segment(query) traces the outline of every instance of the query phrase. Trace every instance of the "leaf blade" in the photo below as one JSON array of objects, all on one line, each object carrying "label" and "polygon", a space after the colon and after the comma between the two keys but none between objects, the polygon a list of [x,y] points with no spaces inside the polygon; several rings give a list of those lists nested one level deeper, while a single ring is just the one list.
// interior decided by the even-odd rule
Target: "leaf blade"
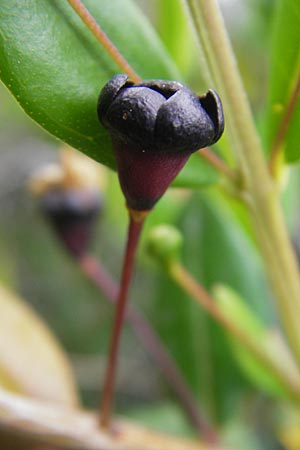
[{"label": "leaf blade", "polygon": [[[28,115],[50,133],[111,168],[115,168],[115,161],[108,132],[99,124],[96,111],[97,99],[102,86],[119,70],[81,20],[66,2],[27,0],[7,2],[0,0],[0,77]],[[86,0],[85,5],[117,47],[142,78],[152,78],[181,79],[180,73],[147,19],[131,1],[117,0],[113,2]],[[202,187],[216,182],[216,175],[207,165],[198,163],[201,174],[197,173],[193,164],[188,164],[179,178],[178,184],[182,186]]]},{"label": "leaf blade", "polygon": [[14,392],[72,407],[77,406],[78,402],[75,383],[69,363],[64,353],[58,343],[45,324],[29,306],[4,286],[0,283],[0,307],[1,311],[0,322],[0,385],[5,388]]},{"label": "leaf blade", "polygon": [[[6,2],[0,0],[1,12],[0,39],[1,78],[23,108],[34,120],[52,134],[110,167],[114,167],[114,159],[108,134],[99,123],[96,112],[97,99],[101,88],[111,76],[119,71],[78,17],[66,2],[26,0]],[[89,0],[84,3],[114,42],[133,65],[143,78],[152,77],[177,78],[179,74],[150,25],[130,0],[126,4],[121,0],[110,2]],[[138,43],[134,42],[139,35]]]},{"label": "leaf blade", "polygon": [[[284,1],[279,1],[275,11],[273,30],[271,44],[271,55],[270,68],[269,89],[264,127],[264,136],[266,148],[270,151],[275,141],[279,128],[284,116],[295,83],[295,79],[299,71],[300,55],[299,41],[300,39],[300,9],[297,0],[290,0]],[[300,116],[300,103],[299,99],[292,115],[284,141],[284,148],[286,161],[292,163],[300,159],[300,154],[298,142],[298,131]]]}]

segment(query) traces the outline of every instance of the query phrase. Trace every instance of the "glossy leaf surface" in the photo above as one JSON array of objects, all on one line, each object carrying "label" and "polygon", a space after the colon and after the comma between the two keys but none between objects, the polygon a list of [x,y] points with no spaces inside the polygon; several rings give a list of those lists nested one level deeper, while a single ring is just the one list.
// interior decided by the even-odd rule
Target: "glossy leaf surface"
[{"label": "glossy leaf surface", "polygon": [[[115,74],[121,71],[109,57],[67,2],[27,0],[7,2],[0,0],[0,76],[27,114],[50,133],[105,165],[114,168],[115,162],[108,133],[99,123],[96,112],[97,99],[102,86]],[[180,79],[180,74],[155,32],[143,14],[131,1],[117,0],[112,2],[89,0],[83,2],[110,38],[142,78]],[[181,179],[180,184],[198,186],[215,182],[215,176],[210,169],[200,168],[201,172],[200,177],[190,165]]]},{"label": "glossy leaf surface", "polygon": [[[96,112],[97,99],[102,86],[119,70],[67,2],[39,0],[4,1],[0,0],[0,77],[27,113],[46,130],[97,160],[113,168],[114,164],[110,141],[107,132],[100,126]],[[92,0],[86,0],[85,5],[115,44],[142,78],[178,78],[179,74],[147,20],[131,0],[116,0],[112,2]]]}]

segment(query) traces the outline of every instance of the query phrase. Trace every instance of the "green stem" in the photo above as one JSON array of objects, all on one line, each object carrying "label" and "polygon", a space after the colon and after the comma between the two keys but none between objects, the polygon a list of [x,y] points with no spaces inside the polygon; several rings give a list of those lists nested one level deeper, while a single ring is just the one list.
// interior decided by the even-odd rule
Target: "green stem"
[{"label": "green stem", "polygon": [[216,320],[231,336],[235,336],[238,340],[253,356],[257,360],[277,378],[281,385],[283,385],[293,401],[299,402],[300,398],[300,386],[299,379],[292,376],[275,360],[261,344],[251,336],[234,321],[221,310],[216,302],[205,289],[201,284],[197,282],[187,270],[177,261],[171,263],[168,269],[171,278]]},{"label": "green stem", "polygon": [[257,236],[267,272],[276,300],[283,327],[297,361],[300,365],[300,328],[299,324],[300,310],[300,281],[297,261],[288,235],[279,201],[278,191],[269,171],[263,155],[263,148],[255,126],[249,105],[219,7],[216,0],[185,0],[197,33],[201,45],[204,50],[211,76],[223,100],[226,120],[231,142],[243,179],[243,184],[246,196],[249,200],[253,221],[258,231]]}]

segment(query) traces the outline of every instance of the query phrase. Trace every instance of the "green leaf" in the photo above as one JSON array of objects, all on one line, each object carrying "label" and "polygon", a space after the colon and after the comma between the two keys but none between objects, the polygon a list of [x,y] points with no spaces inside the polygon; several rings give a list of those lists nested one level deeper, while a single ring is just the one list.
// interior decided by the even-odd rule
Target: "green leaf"
[{"label": "green leaf", "polygon": [[[290,378],[294,378],[300,382],[299,374],[288,350],[277,331],[267,328],[261,320],[235,291],[223,285],[217,285],[213,291],[214,297],[224,314],[234,321],[255,341],[257,346],[263,346],[267,349],[269,354],[273,354],[279,366],[283,367],[291,374]],[[242,370],[252,383],[260,389],[276,397],[283,397],[290,398],[285,388],[272,372],[264,366],[249,353],[237,338],[228,333],[228,338],[234,355],[238,363]],[[282,365],[283,360],[286,363]]]},{"label": "green leaf", "polygon": [[[295,85],[295,79],[299,73],[300,51],[299,40],[300,42],[300,5],[298,0],[279,0],[275,14],[271,46],[271,59],[269,71],[269,88],[264,133],[266,149],[270,150],[275,140],[293,89]],[[298,101],[289,125],[284,144],[286,161],[291,162],[295,162],[300,159],[299,134],[300,112],[300,102]]]},{"label": "green leaf", "polygon": [[187,74],[195,64],[195,58],[193,61],[193,45],[194,43],[190,25],[187,19],[181,0],[166,0],[162,1],[157,1],[158,29],[160,35],[169,52],[176,62],[182,73]]},{"label": "green leaf", "polygon": [[[101,88],[112,76],[120,71],[67,2],[40,0],[13,0],[9,2],[0,0],[0,76],[27,114],[50,133],[105,165],[114,168],[115,162],[108,133],[99,123],[96,112],[97,99]],[[181,77],[174,63],[147,19],[131,0],[116,0],[109,2],[102,0],[87,0],[83,2],[112,41],[142,78],[155,78],[180,79]],[[178,183],[182,186],[201,187],[215,182],[216,176],[208,165],[199,162],[195,164],[189,163],[180,176]]]},{"label": "green leaf", "polygon": [[218,183],[219,176],[218,172],[203,158],[197,153],[191,156],[186,164],[183,169],[176,178],[172,184],[173,187],[187,187],[192,189],[196,189],[206,187],[212,184]]},{"label": "green leaf", "polygon": [[[81,20],[67,3],[57,0],[14,0],[10,1],[0,0],[0,77],[25,111],[38,123],[52,134],[99,161],[114,168],[114,159],[112,153],[110,140],[106,131],[100,126],[96,113],[97,98],[102,87],[114,74],[120,72]],[[178,71],[147,20],[131,0],[85,0],[85,5],[115,44],[142,78],[180,78]]]}]

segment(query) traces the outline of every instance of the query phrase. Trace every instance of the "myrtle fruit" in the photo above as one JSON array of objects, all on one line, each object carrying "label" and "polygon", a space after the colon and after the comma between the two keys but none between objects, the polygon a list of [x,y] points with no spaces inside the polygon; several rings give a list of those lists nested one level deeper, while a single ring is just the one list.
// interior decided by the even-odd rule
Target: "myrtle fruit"
[{"label": "myrtle fruit", "polygon": [[102,202],[98,192],[83,190],[50,190],[40,198],[40,206],[43,213],[48,219],[57,235],[64,244],[66,248],[74,257],[79,258],[85,254],[89,246],[91,237],[93,234],[93,230]]},{"label": "myrtle fruit", "polygon": [[211,89],[204,95],[199,97],[186,86],[176,81],[154,80],[145,81],[135,86],[126,75],[120,74],[115,76],[103,87],[98,100],[98,114],[100,122],[110,133],[117,164],[117,168],[120,182],[128,207],[133,210],[150,210],[165,191],[184,165],[191,154],[201,148],[214,144],[222,135],[224,128],[224,121],[221,100],[215,91]]},{"label": "myrtle fruit", "polygon": [[65,146],[60,153],[58,162],[46,165],[37,171],[30,179],[29,188],[32,193],[38,197],[40,207],[44,215],[50,223],[57,236],[71,255],[76,258],[84,256],[88,249],[90,242],[93,237],[97,217],[103,206],[103,198],[102,191],[104,187],[105,175],[101,170],[101,166],[73,149]]}]

